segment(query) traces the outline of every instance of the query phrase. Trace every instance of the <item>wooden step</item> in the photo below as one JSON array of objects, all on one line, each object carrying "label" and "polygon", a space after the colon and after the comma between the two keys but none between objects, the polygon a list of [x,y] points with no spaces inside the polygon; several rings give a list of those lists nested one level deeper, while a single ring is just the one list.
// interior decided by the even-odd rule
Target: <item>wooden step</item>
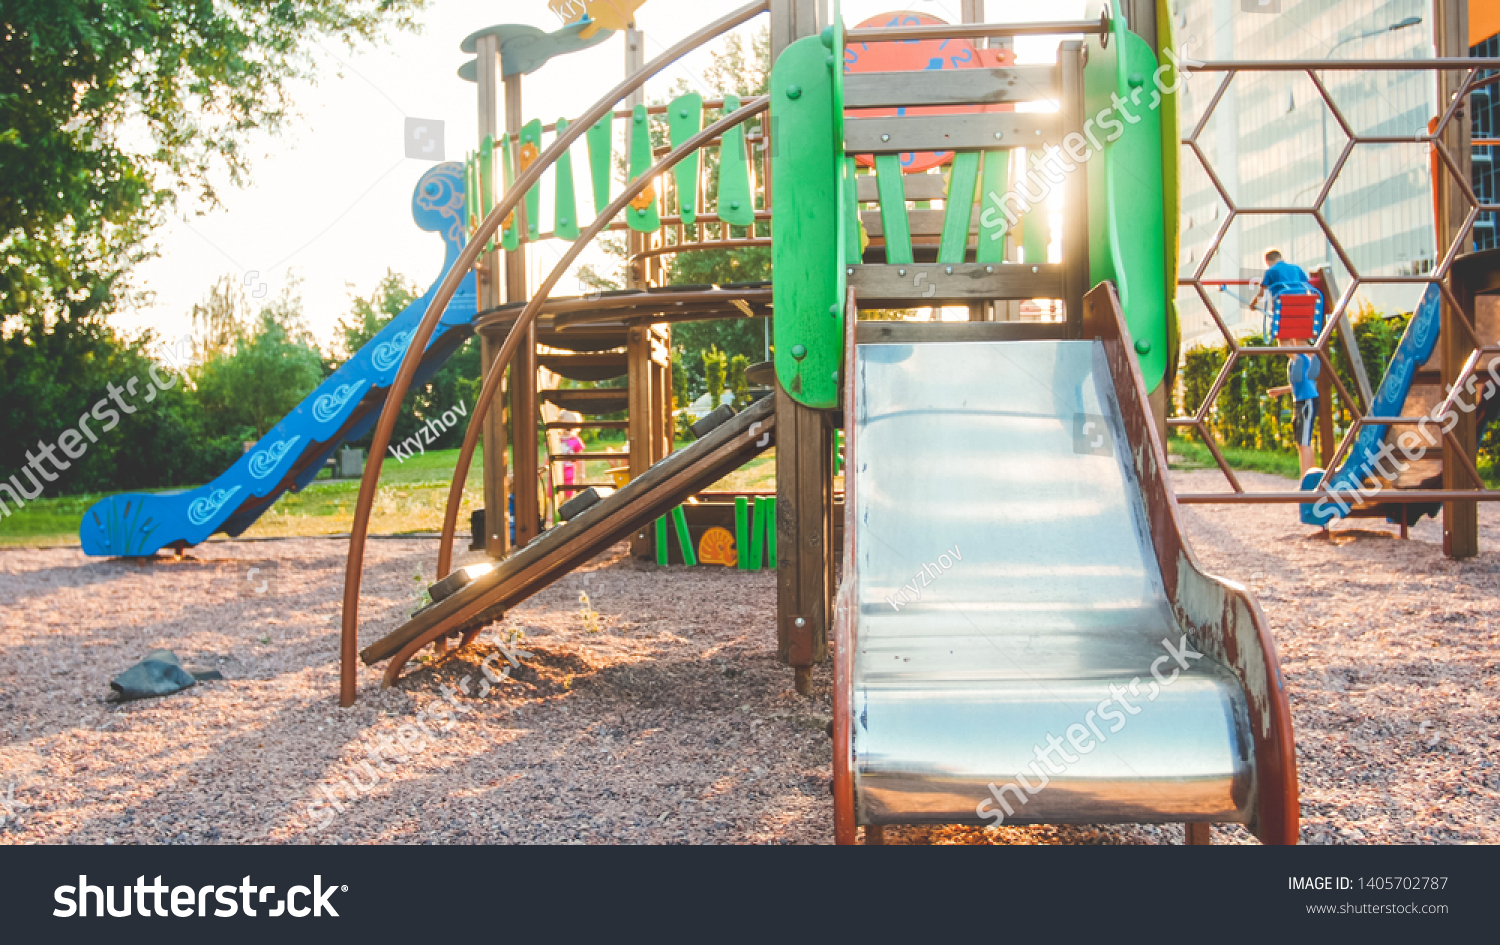
[{"label": "wooden step", "polygon": [[557,405],[560,409],[571,410],[586,415],[595,415],[611,413],[627,410],[629,405],[629,392],[627,388],[595,388],[593,389],[560,389],[539,391],[539,396],[543,401]]},{"label": "wooden step", "polygon": [[562,377],[577,381],[603,381],[626,375],[628,371],[627,354],[614,352],[602,353],[585,352],[565,354],[541,354],[538,360],[541,367]]}]

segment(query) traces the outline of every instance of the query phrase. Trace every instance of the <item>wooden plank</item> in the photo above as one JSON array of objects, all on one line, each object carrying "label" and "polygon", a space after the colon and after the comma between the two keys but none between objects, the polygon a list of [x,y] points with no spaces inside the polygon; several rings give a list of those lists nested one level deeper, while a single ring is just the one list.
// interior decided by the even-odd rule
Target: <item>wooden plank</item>
[{"label": "wooden plank", "polygon": [[595,212],[596,217],[610,204],[610,186],[613,157],[612,147],[613,141],[613,116],[607,114],[586,132]]},{"label": "wooden plank", "polygon": [[913,257],[902,172],[899,158],[894,154],[883,154],[876,157],[875,163],[880,197],[880,210],[887,260],[892,263],[912,263]]},{"label": "wooden plank", "polygon": [[[577,205],[571,153],[564,153],[559,158],[555,166],[554,235],[563,240],[572,241],[578,237],[580,230],[577,214]],[[569,122],[560,117],[556,124],[556,131],[560,135],[566,131]]]},{"label": "wooden plank", "polygon": [[[701,94],[694,92],[677,97],[668,106],[668,114],[671,145],[676,148],[703,129],[703,100]],[[700,157],[696,151],[686,156],[673,170],[679,204],[679,212],[682,223],[690,225],[696,221]]]},{"label": "wooden plank", "polygon": [[844,80],[846,109],[887,107],[1026,102],[1058,99],[1057,68],[1048,64],[1003,68],[973,68],[908,72],[879,72],[847,75]]},{"label": "wooden plank", "polygon": [[[903,183],[907,200],[928,200],[943,199],[946,195],[946,182],[943,174],[918,173],[904,175]],[[864,203],[876,203],[880,200],[876,177],[868,175],[856,178],[857,202]]]},{"label": "wooden plank", "polygon": [[1004,261],[1005,249],[1005,235],[1009,225],[1000,204],[1008,188],[1011,151],[986,151],[984,157],[982,177],[977,210],[980,226],[976,248],[976,261],[982,263],[1000,263]]},{"label": "wooden plank", "polygon": [[[752,193],[744,134],[744,125],[740,123],[721,135],[719,181],[716,209],[721,220],[734,226],[748,227],[753,225],[755,208]],[[727,116],[741,107],[740,98],[726,94],[723,112]]]},{"label": "wooden plank", "polygon": [[1004,112],[966,115],[928,115],[880,118],[845,118],[845,152],[851,154],[897,154],[905,152],[977,150],[1022,147],[1035,147],[1061,143],[1061,126],[1057,113]]},{"label": "wooden plank", "polygon": [[931,306],[1003,299],[1063,298],[1063,268],[1055,264],[1026,265],[1014,264],[994,264],[914,265],[908,264],[868,264],[849,267],[848,281],[857,291],[860,308],[900,308],[914,305]]},{"label": "wooden plank", "polygon": [[[943,231],[946,211],[931,209],[914,209],[907,212],[906,217],[908,235],[913,238],[920,237],[940,237]],[[885,234],[882,211],[866,211],[860,214],[860,218],[870,239],[883,239]],[[971,217],[971,233],[978,221],[976,217]]]},{"label": "wooden plank", "polygon": [[[1063,185],[1061,251],[1063,270],[1063,292],[1064,308],[1068,322],[1076,327],[1081,324],[1083,297],[1089,289],[1088,195],[1087,175],[1081,170],[1066,177]],[[1084,123],[1084,82],[1082,44],[1076,41],[1061,43],[1058,68],[1063,86],[1062,115],[1065,130],[1081,133]],[[1170,298],[1176,291],[1170,287],[1167,291]]]},{"label": "wooden plank", "polygon": [[1064,323],[1026,322],[913,322],[870,320],[859,322],[856,327],[856,344],[906,344],[944,342],[977,342],[1062,339],[1068,337]]},{"label": "wooden plank", "polygon": [[940,245],[937,258],[940,263],[964,263],[974,212],[974,198],[979,172],[980,152],[964,152],[956,155],[953,161],[948,194],[946,198]]},{"label": "wooden plank", "polygon": [[801,405],[778,386],[776,397],[778,423],[777,452],[776,564],[778,596],[777,659],[795,667],[809,667],[827,657],[827,633],[831,616],[833,554],[831,528],[832,513],[831,440],[821,411]]}]

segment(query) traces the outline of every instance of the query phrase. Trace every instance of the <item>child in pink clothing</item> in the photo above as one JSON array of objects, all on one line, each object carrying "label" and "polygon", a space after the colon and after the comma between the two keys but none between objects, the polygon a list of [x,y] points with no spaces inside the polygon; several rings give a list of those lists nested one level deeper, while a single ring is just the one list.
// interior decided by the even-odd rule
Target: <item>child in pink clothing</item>
[{"label": "child in pink clothing", "polygon": [[[562,431],[561,445],[566,453],[577,454],[584,452],[585,446],[579,435],[579,428],[574,427]],[[581,482],[584,478],[584,463],[580,461],[562,463],[563,484],[571,486]],[[561,421],[581,424],[582,416],[572,411],[565,411],[560,416]]]}]

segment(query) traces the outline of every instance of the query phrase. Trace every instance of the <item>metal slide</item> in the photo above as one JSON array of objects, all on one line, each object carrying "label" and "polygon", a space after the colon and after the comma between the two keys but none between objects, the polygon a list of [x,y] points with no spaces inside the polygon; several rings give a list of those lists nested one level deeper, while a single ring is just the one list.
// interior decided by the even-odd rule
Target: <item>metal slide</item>
[{"label": "metal slide", "polygon": [[[398,371],[411,338],[440,282],[455,262],[466,240],[464,225],[465,190],[462,164],[447,163],[434,166],[419,179],[412,201],[413,216],[421,229],[440,233],[445,243],[445,263],[431,286],[218,478],[196,489],[173,493],[121,494],[102,499],[85,513],[79,532],[84,553],[97,556],[150,556],[166,545],[193,546],[219,531],[236,537],[251,525],[284,491],[303,489],[342,443],[360,437],[377,421],[386,391]],[[477,299],[473,272],[468,273],[433,334],[413,384],[423,383],[471,334]]]},{"label": "metal slide", "polygon": [[465,644],[486,624],[610,547],[775,444],[775,398],[766,396],[696,442],[665,457],[629,483],[569,521],[547,531],[446,598],[418,612],[409,622],[362,650],[360,656],[368,664],[391,659],[384,676],[387,686],[399,677],[402,667],[423,645],[456,633],[465,635]]},{"label": "metal slide", "polygon": [[1286,702],[1264,618],[1243,590],[1201,574],[1180,539],[1137,369],[1117,339],[1117,378],[1107,339],[860,344],[854,352],[846,544],[845,585],[839,595],[838,661],[854,656],[840,699],[847,698],[847,768],[857,823],[954,823],[1241,822],[1274,840],[1296,837],[1296,794]]}]

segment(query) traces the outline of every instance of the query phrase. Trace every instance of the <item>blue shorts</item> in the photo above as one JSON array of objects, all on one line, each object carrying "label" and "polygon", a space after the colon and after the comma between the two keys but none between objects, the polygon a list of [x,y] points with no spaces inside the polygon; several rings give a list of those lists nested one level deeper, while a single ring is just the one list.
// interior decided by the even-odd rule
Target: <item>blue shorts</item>
[{"label": "blue shorts", "polygon": [[1306,400],[1298,400],[1294,402],[1293,417],[1293,430],[1295,443],[1300,446],[1311,446],[1313,432],[1317,419],[1319,398],[1314,397]]}]

